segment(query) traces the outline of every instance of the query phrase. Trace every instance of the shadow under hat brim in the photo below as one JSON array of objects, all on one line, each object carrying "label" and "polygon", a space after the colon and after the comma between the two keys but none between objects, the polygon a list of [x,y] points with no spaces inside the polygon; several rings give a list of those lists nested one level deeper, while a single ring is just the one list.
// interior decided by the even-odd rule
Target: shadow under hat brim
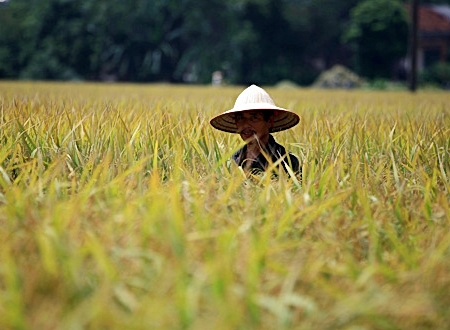
[{"label": "shadow under hat brim", "polygon": [[248,111],[252,111],[256,110],[261,111],[269,110],[276,111],[276,114],[274,118],[273,126],[270,132],[277,132],[285,130],[291,128],[299,123],[300,117],[295,113],[283,108],[278,107],[268,103],[267,104],[255,103],[253,107],[252,104],[246,104],[245,108],[236,107],[221,114],[216,116],[210,120],[210,124],[215,128],[222,131],[230,133],[237,133],[237,127],[235,121],[235,114],[241,112]]}]

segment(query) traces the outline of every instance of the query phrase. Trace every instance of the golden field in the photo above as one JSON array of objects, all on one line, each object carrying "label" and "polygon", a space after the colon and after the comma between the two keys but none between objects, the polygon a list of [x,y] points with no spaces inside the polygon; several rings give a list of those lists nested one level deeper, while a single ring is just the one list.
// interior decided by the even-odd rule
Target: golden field
[{"label": "golden field", "polygon": [[346,329],[350,330],[389,329],[450,329],[450,93],[440,92],[323,91],[308,89],[267,89],[277,104],[298,113],[303,120],[294,129],[274,134],[275,138],[303,161],[303,182],[280,177],[276,181],[267,176],[249,180],[228,158],[242,143],[237,136],[212,129],[209,118],[230,108],[244,87],[226,87],[112,84],[0,82],[0,329]]}]

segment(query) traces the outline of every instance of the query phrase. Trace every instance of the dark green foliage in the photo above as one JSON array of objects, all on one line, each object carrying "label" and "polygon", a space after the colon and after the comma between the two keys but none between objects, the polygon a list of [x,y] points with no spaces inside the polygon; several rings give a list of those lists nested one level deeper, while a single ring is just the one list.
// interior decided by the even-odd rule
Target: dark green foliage
[{"label": "dark green foliage", "polygon": [[396,62],[406,55],[407,51],[408,29],[408,23],[406,11],[402,3],[397,0],[367,0],[360,3],[352,9],[351,14],[352,19],[344,36],[344,41],[349,42],[353,45],[355,51],[356,71],[363,76],[370,78],[390,78],[394,71],[394,66]]},{"label": "dark green foliage", "polygon": [[[309,85],[325,70],[336,64],[342,64],[367,77],[385,77],[392,74],[393,63],[406,53],[407,27],[403,4],[398,1],[382,0],[365,1],[359,0],[228,0],[132,0],[128,1],[110,0],[83,1],[73,0],[10,0],[0,4],[0,79],[87,80],[104,80],[150,82],[156,81],[210,83],[212,71],[222,70],[226,82],[234,84],[272,84],[288,79],[298,84]],[[352,53],[356,58],[352,63]]]},{"label": "dark green foliage", "polygon": [[425,70],[421,73],[421,81],[422,83],[439,85],[447,89],[450,89],[450,64],[444,63],[436,63],[429,68]]}]

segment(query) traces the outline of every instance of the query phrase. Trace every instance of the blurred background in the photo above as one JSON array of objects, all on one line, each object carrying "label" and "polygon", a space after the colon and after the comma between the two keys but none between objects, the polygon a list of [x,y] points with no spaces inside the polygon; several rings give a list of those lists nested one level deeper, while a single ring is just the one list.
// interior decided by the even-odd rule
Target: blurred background
[{"label": "blurred background", "polygon": [[[364,81],[374,84],[385,82],[406,82],[411,65],[411,9],[414,1],[388,0],[110,0],[82,1],[78,0],[0,0],[0,79],[189,83],[194,84],[244,84],[257,83],[263,85],[290,84],[303,86],[320,85],[327,87],[356,87]],[[422,0],[418,3],[417,62],[419,80],[447,88],[450,84],[450,1]]]}]

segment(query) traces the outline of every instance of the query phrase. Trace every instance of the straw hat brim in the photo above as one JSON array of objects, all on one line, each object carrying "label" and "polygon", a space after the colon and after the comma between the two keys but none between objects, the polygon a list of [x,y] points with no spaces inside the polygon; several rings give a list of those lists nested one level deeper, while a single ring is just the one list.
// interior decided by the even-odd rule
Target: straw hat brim
[{"label": "straw hat brim", "polygon": [[237,128],[234,115],[239,112],[248,111],[259,110],[263,111],[268,110],[276,110],[273,125],[271,132],[277,132],[285,130],[297,125],[300,121],[300,117],[295,113],[286,109],[278,107],[269,103],[248,103],[241,107],[238,106],[212,118],[209,123],[215,128],[222,131],[232,133],[237,133]]}]

